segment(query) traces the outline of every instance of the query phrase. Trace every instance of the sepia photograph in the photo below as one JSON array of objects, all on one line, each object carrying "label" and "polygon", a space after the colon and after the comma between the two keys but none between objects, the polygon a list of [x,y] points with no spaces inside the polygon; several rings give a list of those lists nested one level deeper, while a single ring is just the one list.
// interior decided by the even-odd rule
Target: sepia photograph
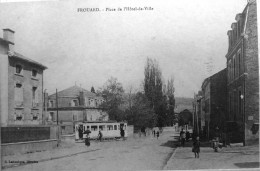
[{"label": "sepia photograph", "polygon": [[1,170],[8,171],[121,171],[156,170],[259,170],[259,70],[257,13],[259,1],[255,0],[95,0],[0,0],[0,132]]}]

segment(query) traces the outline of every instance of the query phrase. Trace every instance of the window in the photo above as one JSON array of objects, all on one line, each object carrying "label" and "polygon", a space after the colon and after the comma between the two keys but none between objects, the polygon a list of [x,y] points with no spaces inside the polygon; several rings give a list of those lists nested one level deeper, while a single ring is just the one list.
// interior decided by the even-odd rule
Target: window
[{"label": "window", "polygon": [[15,112],[15,119],[19,121],[21,121],[23,118],[23,110],[21,109],[16,109]]},{"label": "window", "polygon": [[71,105],[72,107],[79,106],[78,100],[77,99],[73,99],[71,102]]},{"label": "window", "polygon": [[50,112],[49,117],[50,122],[51,121],[55,121],[54,118],[54,112]]},{"label": "window", "polygon": [[37,87],[32,87],[32,105],[33,107],[37,107],[38,105],[38,94]]},{"label": "window", "polygon": [[17,83],[15,87],[15,102],[21,104],[23,103],[23,91],[22,84],[18,83]]},{"label": "window", "polygon": [[241,67],[241,53],[239,51],[238,58],[238,72],[239,76],[240,76],[242,72]]},{"label": "window", "polygon": [[236,121],[236,99],[237,95],[236,97],[236,91],[233,92],[233,98],[234,96],[233,101],[232,109],[234,117],[234,121]]},{"label": "window", "polygon": [[38,118],[37,114],[36,116],[35,114],[33,117],[33,120],[37,120]]},{"label": "window", "polygon": [[104,131],[105,129],[105,125],[100,125],[99,128],[100,131]]},{"label": "window", "polygon": [[236,77],[236,60],[234,56],[233,63],[233,79],[237,78]]},{"label": "window", "polygon": [[54,102],[55,101],[51,100],[49,102],[49,107],[54,107]]},{"label": "window", "polygon": [[108,125],[107,128],[109,130],[113,130],[113,125]]},{"label": "window", "polygon": [[32,70],[32,77],[37,77],[37,72],[38,74],[37,70],[33,69]]},{"label": "window", "polygon": [[91,131],[97,131],[97,126],[91,126]]},{"label": "window", "polygon": [[16,66],[15,73],[18,74],[22,74],[22,66],[18,64]]},{"label": "window", "polygon": [[231,64],[231,60],[229,60],[228,65],[228,79],[230,83],[231,81],[231,72],[232,68]]},{"label": "window", "polygon": [[73,121],[78,121],[78,115],[77,114],[73,114]]}]

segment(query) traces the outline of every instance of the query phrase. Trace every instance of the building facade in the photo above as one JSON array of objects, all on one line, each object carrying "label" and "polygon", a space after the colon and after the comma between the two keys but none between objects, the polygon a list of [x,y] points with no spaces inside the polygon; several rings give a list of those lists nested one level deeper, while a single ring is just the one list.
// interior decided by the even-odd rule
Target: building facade
[{"label": "building facade", "polygon": [[[93,93],[75,85],[71,87],[53,94],[48,97],[47,111],[48,114],[47,123],[52,124],[57,124],[55,123],[61,124],[61,127],[64,134],[68,134],[73,133],[74,126],[76,122],[91,121],[108,121],[109,118],[107,112],[100,106],[104,101],[103,97],[98,96],[94,93]],[[57,114],[58,111],[58,116]]]},{"label": "building facade", "polygon": [[0,84],[1,98],[1,104],[0,108],[1,112],[1,122],[2,126],[17,125],[41,125],[43,116],[43,72],[47,67],[14,51],[14,31],[7,29],[3,29],[3,38],[4,39],[0,38],[0,48],[1,54],[0,58],[1,68]]},{"label": "building facade", "polygon": [[205,79],[202,85],[202,95],[199,100],[198,98],[198,103],[202,103],[200,104],[201,110],[201,117],[203,120],[201,125],[203,129],[202,132],[206,135],[208,139],[212,139],[214,136],[215,132],[215,128],[218,127],[219,128],[221,132],[225,132],[225,124],[227,105],[226,98],[227,100],[227,69],[223,69],[217,73]]},{"label": "building facade", "polygon": [[258,54],[258,45],[257,22],[257,9],[255,0],[250,0],[247,5],[244,9],[242,13],[237,14],[235,18],[236,22],[232,23],[231,27],[232,29],[227,32],[229,44],[227,55],[226,55],[228,75],[228,104],[227,129],[231,137],[238,131],[241,136],[235,141],[241,142],[243,141],[245,145],[249,144],[254,141],[259,141],[258,125],[259,127],[259,77]]}]

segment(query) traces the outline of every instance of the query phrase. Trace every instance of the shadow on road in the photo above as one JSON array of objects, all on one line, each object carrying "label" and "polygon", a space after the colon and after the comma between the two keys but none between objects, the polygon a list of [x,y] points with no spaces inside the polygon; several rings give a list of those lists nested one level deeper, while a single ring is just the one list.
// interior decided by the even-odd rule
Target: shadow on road
[{"label": "shadow on road", "polygon": [[172,140],[171,140],[167,141],[167,142],[160,145],[161,146],[169,147],[174,148],[176,148],[176,141]]},{"label": "shadow on road", "polygon": [[246,162],[242,163],[235,163],[233,164],[241,168],[259,168],[260,166],[259,167],[259,162]]}]

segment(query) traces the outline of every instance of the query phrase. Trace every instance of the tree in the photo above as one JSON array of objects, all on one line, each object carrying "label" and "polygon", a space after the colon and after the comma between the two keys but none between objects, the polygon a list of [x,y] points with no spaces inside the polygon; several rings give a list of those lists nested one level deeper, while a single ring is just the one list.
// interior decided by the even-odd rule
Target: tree
[{"label": "tree", "polygon": [[91,90],[91,92],[94,93],[96,93],[94,87],[92,85]]},{"label": "tree", "polygon": [[132,107],[131,111],[129,110],[127,110],[127,119],[129,124],[133,124],[135,127],[136,128],[148,127],[151,128],[155,126],[156,124],[156,116],[153,109],[151,108],[150,103],[144,93],[138,92],[133,96]]},{"label": "tree", "polygon": [[108,79],[106,83],[104,84],[103,89],[99,91],[99,95],[100,94],[104,97],[105,101],[102,105],[102,107],[106,109],[108,111],[109,119],[112,120],[121,121],[125,119],[123,111],[119,108],[120,106],[123,102],[123,96],[124,90],[122,84],[117,81],[117,78],[111,77],[112,78]]},{"label": "tree", "polygon": [[157,61],[149,58],[147,58],[147,62],[144,71],[145,78],[144,79],[144,89],[145,95],[150,103],[152,110],[153,108],[157,118],[157,126],[161,127],[165,125],[166,108],[167,108],[165,96],[164,98],[163,94],[163,90],[162,75],[161,70]]},{"label": "tree", "polygon": [[175,118],[174,110],[175,106],[175,101],[174,94],[175,90],[174,85],[174,78],[172,75],[169,81],[168,79],[167,86],[167,92],[166,92],[168,99],[168,110],[167,115],[168,121],[167,125],[172,126],[173,126]]}]

